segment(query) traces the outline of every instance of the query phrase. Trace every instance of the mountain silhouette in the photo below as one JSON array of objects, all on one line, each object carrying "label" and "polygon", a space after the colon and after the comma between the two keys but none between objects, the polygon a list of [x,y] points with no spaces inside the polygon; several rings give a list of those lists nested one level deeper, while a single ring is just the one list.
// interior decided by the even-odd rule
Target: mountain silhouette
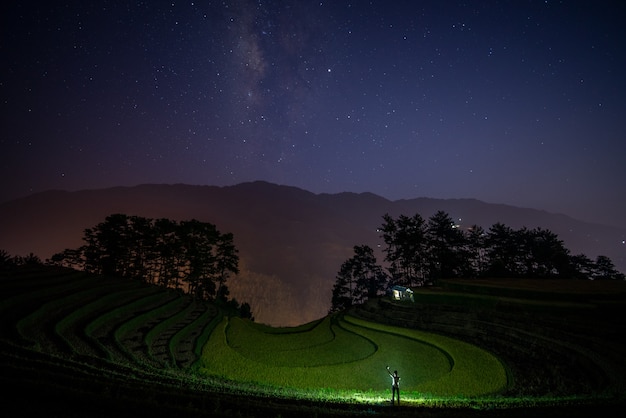
[{"label": "mountain silhouette", "polygon": [[378,260],[382,265],[381,239],[376,229],[382,225],[382,216],[387,213],[394,217],[418,213],[426,220],[438,210],[444,210],[463,227],[476,224],[488,229],[497,221],[517,230],[523,227],[548,229],[557,234],[573,254],[584,254],[593,259],[598,255],[610,256],[619,271],[625,271],[626,229],[584,222],[567,216],[534,209],[487,203],[473,199],[443,199],[421,198],[391,201],[371,193],[315,194],[298,188],[257,181],[228,187],[154,184],[71,192],[47,191],[0,204],[0,247],[13,255],[26,255],[32,252],[44,260],[67,248],[76,248],[82,245],[83,230],[103,221],[109,214],[120,213],[151,218],[166,218],[179,221],[193,219],[215,224],[221,233],[231,232],[240,257],[240,274],[230,279],[228,285],[232,296],[251,305],[257,321],[279,326],[297,325],[325,316],[330,306],[331,290],[341,263],[353,255],[354,245],[368,245],[376,249]]}]

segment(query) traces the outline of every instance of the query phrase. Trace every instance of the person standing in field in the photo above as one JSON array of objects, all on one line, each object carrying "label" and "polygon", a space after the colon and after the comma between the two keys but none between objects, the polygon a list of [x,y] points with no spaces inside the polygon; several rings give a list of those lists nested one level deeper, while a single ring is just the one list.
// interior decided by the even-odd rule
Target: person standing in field
[{"label": "person standing in field", "polygon": [[392,398],[391,402],[393,406],[395,398],[397,392],[398,404],[399,406],[400,402],[400,397],[399,384],[400,378],[398,375],[398,373],[396,369],[392,374],[389,367],[388,365],[386,369],[388,373],[391,377],[392,387]]}]

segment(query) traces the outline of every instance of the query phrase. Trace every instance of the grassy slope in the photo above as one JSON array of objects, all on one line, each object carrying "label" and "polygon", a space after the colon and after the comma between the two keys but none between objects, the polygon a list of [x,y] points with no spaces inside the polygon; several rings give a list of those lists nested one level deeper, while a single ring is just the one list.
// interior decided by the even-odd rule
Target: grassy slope
[{"label": "grassy slope", "polygon": [[391,365],[402,372],[403,398],[408,401],[421,401],[424,397],[461,396],[468,397],[498,392],[506,386],[506,373],[499,361],[487,352],[464,342],[431,333],[377,324],[348,316],[339,315],[326,318],[315,327],[307,331],[294,329],[289,333],[264,332],[257,329],[251,323],[235,318],[223,322],[220,332],[214,333],[205,348],[202,372],[236,380],[313,391],[323,388],[327,398],[335,390],[338,397],[350,399],[354,392],[367,391],[370,398],[382,399],[388,395],[389,378],[385,370],[385,365]]},{"label": "grassy slope", "polygon": [[[346,316],[331,317],[293,329],[273,329],[232,319],[229,326],[212,307],[181,315],[186,304],[180,303],[180,311],[172,310],[171,293],[165,290],[161,304],[146,296],[155,290],[137,293],[111,278],[106,282],[78,273],[50,269],[1,275],[0,309],[2,337],[0,343],[3,411],[10,416],[44,413],[48,416],[134,416],[138,413],[156,416],[276,416],[347,416],[368,411],[375,414],[438,416],[590,416],[623,404],[624,382],[624,294],[619,287],[600,292],[581,289],[567,294],[551,289],[539,292],[531,286],[520,290],[519,284],[502,289],[501,283],[448,282],[445,289],[420,290],[416,305],[398,305],[382,301],[359,307]],[[346,403],[332,397],[327,389],[337,376],[337,388],[354,375],[363,390],[389,384],[381,366],[402,364],[404,389],[428,392],[423,383],[436,384],[437,379],[450,379],[450,357],[459,372],[463,372],[453,346],[464,343],[440,336],[432,348],[432,332],[450,335],[483,348],[504,360],[512,386],[507,397],[481,402],[444,402],[441,407],[388,408],[373,397],[364,406],[353,400]],[[261,386],[197,377],[175,366],[189,363],[190,350],[183,350],[186,357],[169,361],[183,346],[198,349],[218,335],[225,339],[228,355],[264,365],[269,379],[276,377],[276,371],[284,368],[296,387],[303,379],[323,389],[310,398],[298,391],[275,391],[275,387]],[[118,316],[98,302],[98,291],[104,297],[108,286],[127,298],[126,308],[120,307]],[[328,372],[311,379],[306,363],[316,361],[316,368]],[[287,341],[280,357],[271,355],[276,340]],[[432,367],[421,368],[417,360],[425,355],[433,358]],[[88,295],[90,303],[76,304],[77,294]],[[172,329],[176,322],[186,315],[184,329]],[[48,316],[40,310],[45,304],[51,308]],[[467,388],[456,388],[449,394],[458,395]],[[405,327],[431,331],[427,335]],[[515,409],[498,409],[509,402]],[[545,401],[559,405],[537,407]],[[71,301],[68,307],[55,300]],[[104,348],[104,357],[93,346]],[[246,341],[255,340],[254,350]],[[411,362],[406,351],[416,356]],[[76,313],[83,307],[86,316]],[[606,398],[617,393],[617,400]]]},{"label": "grassy slope", "polygon": [[506,395],[510,397],[583,397],[610,398],[624,394],[626,362],[624,358],[626,329],[623,316],[626,311],[626,283],[528,280],[443,281],[440,288],[419,289],[416,293],[417,304],[396,304],[384,300],[356,308],[353,314],[375,321],[432,331],[471,342],[497,355],[507,365],[512,384]]}]

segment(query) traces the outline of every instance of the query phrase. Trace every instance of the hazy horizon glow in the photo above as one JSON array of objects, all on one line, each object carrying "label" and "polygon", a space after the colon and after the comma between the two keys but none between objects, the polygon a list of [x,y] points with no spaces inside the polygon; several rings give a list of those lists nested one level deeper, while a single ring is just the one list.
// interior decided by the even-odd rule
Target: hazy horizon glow
[{"label": "hazy horizon glow", "polygon": [[259,180],[300,187],[316,193],[371,192],[393,200],[420,197],[477,199],[563,213],[583,219],[626,227],[625,159],[626,151],[626,56],[626,6],[620,2],[548,1],[505,2],[409,1],[308,1],[290,2],[241,0],[228,2],[76,2],[71,5],[14,2],[3,9],[0,78],[2,114],[0,202],[50,189],[74,190],[153,183],[180,183],[221,186]]}]

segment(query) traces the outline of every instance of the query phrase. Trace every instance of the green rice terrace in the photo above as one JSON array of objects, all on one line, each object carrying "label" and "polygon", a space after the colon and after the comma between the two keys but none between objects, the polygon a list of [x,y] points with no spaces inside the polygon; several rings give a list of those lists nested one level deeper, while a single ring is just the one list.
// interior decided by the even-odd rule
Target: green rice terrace
[{"label": "green rice terrace", "polygon": [[[626,320],[626,283],[549,280],[468,280],[446,281],[415,291],[415,303],[378,299],[295,328],[275,328],[227,315],[217,306],[182,293],[126,279],[98,276],[63,268],[37,267],[1,273],[0,290],[3,416],[173,416],[471,416],[590,416],[625,405],[626,369]],[[390,379],[385,366],[398,370],[401,377],[401,406],[390,406]]]}]

